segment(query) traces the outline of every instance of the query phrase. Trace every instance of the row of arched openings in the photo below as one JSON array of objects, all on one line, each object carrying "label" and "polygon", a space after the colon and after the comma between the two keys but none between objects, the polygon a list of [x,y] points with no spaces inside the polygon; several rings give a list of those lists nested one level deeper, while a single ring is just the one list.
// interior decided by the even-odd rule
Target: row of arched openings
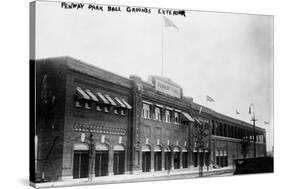
[{"label": "row of arched openings", "polygon": [[[76,144],[74,145],[73,166],[73,178],[85,178],[89,177],[90,167],[89,162],[90,164],[90,153],[88,145],[84,144]],[[107,176],[108,175],[109,163],[109,149],[107,145],[103,144],[99,144],[95,146],[94,161],[93,160],[94,165],[94,169],[95,177],[103,176]],[[125,172],[125,149],[123,145],[115,145],[113,148],[113,174],[115,175],[124,174]]]},{"label": "row of arched openings", "polygon": [[[154,170],[157,171],[161,171],[162,169],[162,161],[164,161],[164,170],[168,170],[172,169],[172,160],[174,165],[174,169],[180,169],[180,164],[182,160],[182,168],[187,168],[188,166],[188,152],[186,148],[182,148],[182,157],[181,159],[180,152],[180,148],[177,146],[173,148],[173,150],[169,147],[165,148],[163,152],[162,152],[162,148],[158,145],[153,148],[154,160]],[[151,157],[152,153],[150,147],[151,146],[146,145],[142,147],[142,171],[145,172],[150,172],[151,170]],[[164,157],[162,160],[162,153],[164,153]],[[173,157],[172,155],[173,152]]]}]

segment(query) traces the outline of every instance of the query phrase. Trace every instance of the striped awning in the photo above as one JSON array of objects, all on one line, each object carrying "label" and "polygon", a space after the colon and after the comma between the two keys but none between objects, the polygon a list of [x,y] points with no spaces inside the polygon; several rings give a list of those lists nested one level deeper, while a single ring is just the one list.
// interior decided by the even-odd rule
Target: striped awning
[{"label": "striped awning", "polygon": [[105,96],[110,103],[111,105],[116,106],[117,106],[117,105],[113,99],[107,94]]},{"label": "striped awning", "polygon": [[196,118],[193,119],[200,125],[202,124],[200,120]]},{"label": "striped awning", "polygon": [[128,109],[132,109],[132,108],[124,98],[121,98],[121,102],[122,100],[123,104],[125,104],[125,105]]},{"label": "striped awning", "polygon": [[90,100],[90,97],[84,92],[86,91],[83,91],[80,87],[76,87],[76,92],[78,93],[76,93],[78,98],[89,100]]},{"label": "striped awning", "polygon": [[98,97],[101,99],[104,104],[111,104],[109,102],[103,94],[99,92],[97,92]]},{"label": "striped awning", "polygon": [[92,100],[98,102],[99,101],[97,97],[88,89],[86,89],[86,94],[87,92],[88,96],[90,96]]},{"label": "striped awning", "polygon": [[126,108],[126,105],[117,97],[114,98],[119,105],[120,106],[124,108]]},{"label": "striped awning", "polygon": [[194,122],[194,120],[189,114],[185,112],[181,112],[186,119],[191,122]]}]

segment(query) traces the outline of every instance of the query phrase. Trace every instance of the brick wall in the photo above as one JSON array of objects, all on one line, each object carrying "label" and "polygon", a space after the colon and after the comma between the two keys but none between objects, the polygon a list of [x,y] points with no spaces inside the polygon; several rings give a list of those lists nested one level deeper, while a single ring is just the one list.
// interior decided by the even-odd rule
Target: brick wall
[{"label": "brick wall", "polygon": [[[81,132],[74,131],[73,127],[75,123],[79,123],[86,124],[95,125],[111,129],[117,128],[126,129],[126,134],[122,138],[122,143],[125,147],[127,156],[126,159],[128,159],[129,154],[127,142],[128,140],[128,130],[130,123],[130,118],[131,110],[127,111],[126,115],[114,114],[114,110],[112,106],[109,113],[102,111],[100,112],[96,110],[94,102],[92,108],[92,109],[79,108],[75,107],[75,101],[76,87],[80,87],[83,89],[88,89],[115,97],[122,97],[130,103],[131,99],[130,93],[129,89],[89,76],[82,74],[69,70],[67,75],[66,90],[66,106],[64,138],[63,167],[63,177],[67,179],[71,178],[73,170],[72,168],[73,160],[73,145],[81,142]],[[101,143],[101,139],[102,135],[105,135],[105,142],[108,146],[110,155],[113,151],[113,146],[118,144],[119,140],[119,135],[111,134],[105,134],[93,133],[93,140],[94,146]],[[112,158],[109,161],[109,174],[113,174],[113,167]],[[89,136],[90,134],[86,132],[86,140],[85,142],[89,144]],[[128,167],[126,164],[126,171],[128,171]]]}]

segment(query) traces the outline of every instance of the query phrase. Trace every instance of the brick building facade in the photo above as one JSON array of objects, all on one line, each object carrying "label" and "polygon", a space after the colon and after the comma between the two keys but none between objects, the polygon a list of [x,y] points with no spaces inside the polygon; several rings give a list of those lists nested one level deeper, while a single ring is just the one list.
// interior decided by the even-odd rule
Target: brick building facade
[{"label": "brick building facade", "polygon": [[[253,133],[251,124],[221,114],[195,103],[191,97],[185,97],[181,87],[169,79],[152,75],[147,83],[137,76],[125,78],[69,57],[58,57],[31,61],[31,65],[36,73],[35,108],[36,115],[34,135],[35,141],[35,174],[33,180],[44,177],[48,181],[79,179],[93,179],[100,176],[107,176],[123,174],[144,174],[144,172],[163,172],[187,170],[198,166],[200,162],[207,166],[219,168],[232,165],[234,159],[245,157],[253,157]],[[257,141],[256,146],[257,156],[263,156],[265,152],[265,130],[256,126]],[[246,138],[250,140],[248,153],[242,155],[241,140]],[[194,135],[199,128],[204,128],[205,135],[202,148],[202,141],[198,141]]]}]

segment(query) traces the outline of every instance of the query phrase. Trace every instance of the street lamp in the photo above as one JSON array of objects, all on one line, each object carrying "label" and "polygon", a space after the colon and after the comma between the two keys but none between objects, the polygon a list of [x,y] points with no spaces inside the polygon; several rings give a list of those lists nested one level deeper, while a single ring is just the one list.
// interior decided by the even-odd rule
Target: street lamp
[{"label": "street lamp", "polygon": [[253,121],[253,126],[254,140],[254,158],[256,158],[256,138],[255,127],[255,123],[257,120],[255,117],[254,104],[253,103],[249,105],[249,112],[251,115],[251,106],[253,110],[253,115],[251,121]]}]

